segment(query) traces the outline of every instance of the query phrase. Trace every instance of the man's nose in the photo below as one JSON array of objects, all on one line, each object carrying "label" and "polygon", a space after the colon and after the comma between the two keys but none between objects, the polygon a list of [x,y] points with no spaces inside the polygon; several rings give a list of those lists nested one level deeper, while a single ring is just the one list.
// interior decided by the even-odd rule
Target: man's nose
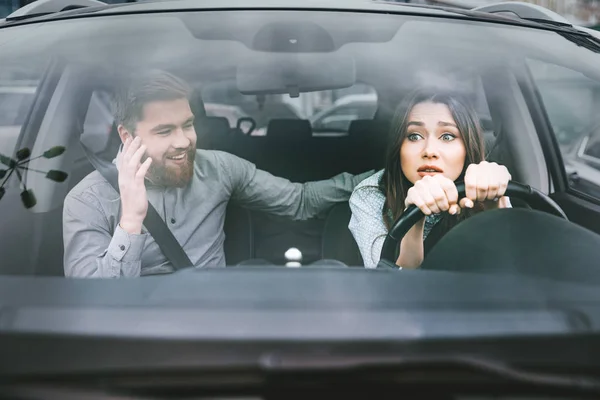
[{"label": "man's nose", "polygon": [[176,130],[175,140],[173,144],[173,147],[178,148],[187,148],[189,147],[191,143],[191,139],[187,136],[184,129],[180,128]]}]

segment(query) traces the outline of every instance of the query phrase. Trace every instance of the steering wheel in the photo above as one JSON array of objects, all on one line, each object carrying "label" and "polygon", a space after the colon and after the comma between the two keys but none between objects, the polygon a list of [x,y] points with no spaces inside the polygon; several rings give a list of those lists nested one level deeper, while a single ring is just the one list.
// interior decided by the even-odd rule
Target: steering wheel
[{"label": "steering wheel", "polygon": [[[380,257],[379,266],[390,267],[396,267],[396,250],[398,249],[403,238],[412,227],[425,216],[419,208],[411,204],[393,225],[388,233],[384,242]],[[533,208],[562,218],[568,220],[567,216],[557,203],[545,194],[527,185],[510,181],[504,195],[513,198],[521,199]],[[465,188],[465,184],[463,182],[456,184],[459,199],[465,197],[466,193]]]}]

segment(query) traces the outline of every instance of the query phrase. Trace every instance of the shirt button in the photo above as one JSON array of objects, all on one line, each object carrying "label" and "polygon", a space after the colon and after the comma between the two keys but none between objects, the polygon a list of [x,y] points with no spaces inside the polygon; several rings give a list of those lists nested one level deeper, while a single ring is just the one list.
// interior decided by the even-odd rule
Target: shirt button
[{"label": "shirt button", "polygon": [[170,222],[173,224],[177,223],[175,222],[177,221],[173,218],[171,218]]},{"label": "shirt button", "polygon": [[125,250],[125,246],[123,245],[121,245],[119,246],[120,250],[124,251]]}]

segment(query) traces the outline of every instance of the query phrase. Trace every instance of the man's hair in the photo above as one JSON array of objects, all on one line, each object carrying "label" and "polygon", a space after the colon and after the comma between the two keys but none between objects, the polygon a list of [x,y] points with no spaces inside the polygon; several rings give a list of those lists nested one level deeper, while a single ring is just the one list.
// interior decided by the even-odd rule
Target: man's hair
[{"label": "man's hair", "polygon": [[179,78],[167,72],[158,70],[152,70],[131,77],[127,83],[123,85],[116,91],[113,104],[114,110],[115,121],[117,125],[123,125],[132,135],[135,131],[135,127],[142,118],[144,105],[156,101],[167,101],[181,99],[190,99],[191,94],[191,90],[187,84]]}]

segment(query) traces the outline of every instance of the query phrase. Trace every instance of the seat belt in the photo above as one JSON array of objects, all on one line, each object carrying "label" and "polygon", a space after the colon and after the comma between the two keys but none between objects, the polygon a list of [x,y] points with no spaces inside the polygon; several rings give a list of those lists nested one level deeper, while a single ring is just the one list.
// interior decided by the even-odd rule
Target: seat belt
[{"label": "seat belt", "polygon": [[[160,216],[156,209],[148,201],[148,209],[143,224],[148,232],[153,238],[165,256],[171,263],[176,270],[192,267],[193,264],[165,222]],[[102,163],[99,157],[97,156],[82,143],[80,143],[88,159],[92,165],[111,185],[119,194],[118,179],[118,171],[115,165],[108,166]]]}]

